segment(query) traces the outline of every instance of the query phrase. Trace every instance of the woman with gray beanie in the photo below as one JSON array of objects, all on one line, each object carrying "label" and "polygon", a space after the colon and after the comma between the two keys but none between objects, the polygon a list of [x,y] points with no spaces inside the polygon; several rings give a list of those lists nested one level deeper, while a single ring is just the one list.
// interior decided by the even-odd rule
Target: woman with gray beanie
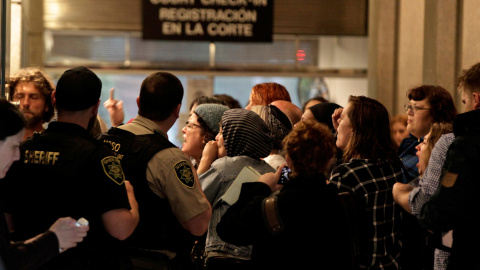
[{"label": "woman with gray beanie", "polygon": [[184,141],[181,150],[190,157],[193,165],[197,168],[201,158],[204,147],[206,143],[214,139],[219,131],[219,126],[221,118],[224,112],[229,109],[227,106],[216,104],[201,104],[196,107],[186,123],[185,127],[182,129]]},{"label": "woman with gray beanie", "polygon": [[249,110],[243,109],[230,109],[224,113],[221,123],[221,129],[216,138],[216,142],[211,142],[211,144],[217,144],[220,151],[226,155],[217,159],[212,163],[210,168],[204,173],[199,175],[199,180],[202,188],[213,209],[212,218],[210,222],[207,234],[205,249],[207,256],[207,270],[218,269],[246,269],[249,265],[251,253],[251,246],[237,246],[226,243],[219,238],[216,232],[216,227],[221,218],[230,205],[221,199],[244,167],[249,166],[262,174],[269,172],[275,172],[273,168],[261,159],[269,155],[272,149],[273,141],[266,123],[261,119],[259,115]]}]

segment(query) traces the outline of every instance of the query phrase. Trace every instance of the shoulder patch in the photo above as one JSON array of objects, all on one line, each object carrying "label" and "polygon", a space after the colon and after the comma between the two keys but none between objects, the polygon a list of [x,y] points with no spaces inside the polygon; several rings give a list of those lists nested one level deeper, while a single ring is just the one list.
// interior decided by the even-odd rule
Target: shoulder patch
[{"label": "shoulder patch", "polygon": [[173,166],[177,179],[185,186],[189,188],[193,188],[195,183],[194,175],[190,165],[188,161],[182,160],[184,161],[180,161]]},{"label": "shoulder patch", "polygon": [[458,176],[458,174],[455,174],[450,172],[446,172],[446,173],[441,180],[441,185],[447,188],[449,188],[454,186]]},{"label": "shoulder patch", "polygon": [[117,184],[120,185],[124,183],[125,178],[122,167],[120,162],[116,157],[112,156],[107,156],[109,157],[106,157],[101,160],[101,164],[106,175],[107,176]]}]

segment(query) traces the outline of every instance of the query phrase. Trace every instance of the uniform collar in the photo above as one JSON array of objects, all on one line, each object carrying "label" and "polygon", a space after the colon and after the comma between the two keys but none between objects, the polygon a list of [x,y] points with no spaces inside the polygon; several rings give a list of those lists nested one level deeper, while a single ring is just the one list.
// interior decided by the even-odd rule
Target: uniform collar
[{"label": "uniform collar", "polygon": [[156,123],[149,119],[139,115],[137,115],[131,123],[139,125],[151,131],[152,133],[157,132],[161,134],[168,139],[168,135],[162,130],[160,128]]},{"label": "uniform collar", "polygon": [[55,121],[49,123],[47,128],[45,132],[52,132],[50,131],[57,132],[64,132],[80,134],[84,134],[88,135],[88,133],[86,129],[79,125],[67,122],[61,122]]}]

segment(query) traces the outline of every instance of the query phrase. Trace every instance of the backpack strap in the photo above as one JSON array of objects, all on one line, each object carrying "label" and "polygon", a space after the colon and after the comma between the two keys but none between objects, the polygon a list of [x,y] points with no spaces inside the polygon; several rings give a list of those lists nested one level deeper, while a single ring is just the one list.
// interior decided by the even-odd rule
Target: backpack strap
[{"label": "backpack strap", "polygon": [[265,198],[262,203],[262,210],[265,222],[270,233],[274,234],[275,235],[280,233],[284,230],[284,226],[280,216],[279,214],[277,202],[278,199],[276,195],[271,197]]}]

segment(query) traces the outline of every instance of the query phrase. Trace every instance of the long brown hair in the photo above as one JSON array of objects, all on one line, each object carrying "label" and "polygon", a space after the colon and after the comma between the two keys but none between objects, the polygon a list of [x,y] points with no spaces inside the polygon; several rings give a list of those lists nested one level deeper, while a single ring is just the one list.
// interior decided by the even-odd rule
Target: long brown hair
[{"label": "long brown hair", "polygon": [[353,131],[345,149],[343,159],[347,161],[352,158],[359,158],[376,160],[379,159],[385,159],[393,163],[396,158],[395,146],[391,138],[390,131],[390,117],[386,108],[379,101],[363,96],[349,96],[349,107],[346,113],[351,123]]}]

